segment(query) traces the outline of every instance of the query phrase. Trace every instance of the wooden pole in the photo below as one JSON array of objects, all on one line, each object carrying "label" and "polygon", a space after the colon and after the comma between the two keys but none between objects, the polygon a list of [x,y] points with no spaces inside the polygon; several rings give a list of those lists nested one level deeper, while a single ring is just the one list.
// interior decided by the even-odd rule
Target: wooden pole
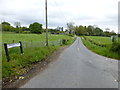
[{"label": "wooden pole", "polygon": [[48,24],[47,11],[47,0],[45,0],[45,8],[46,20],[46,46],[48,46]]},{"label": "wooden pole", "polygon": [[19,41],[20,45],[20,49],[22,55],[23,54],[23,50],[21,41]]},{"label": "wooden pole", "polygon": [[7,43],[4,43],[5,52],[6,54],[7,62],[11,61],[10,60],[8,49],[7,47]]}]

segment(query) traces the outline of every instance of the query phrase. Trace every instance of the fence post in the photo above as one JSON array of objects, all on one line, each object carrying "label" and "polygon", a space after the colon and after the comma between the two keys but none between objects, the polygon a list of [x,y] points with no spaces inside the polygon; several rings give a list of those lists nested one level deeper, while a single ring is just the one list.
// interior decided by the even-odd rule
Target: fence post
[{"label": "fence post", "polygon": [[11,42],[14,43],[14,40]]},{"label": "fence post", "polygon": [[20,49],[22,54],[23,54],[23,50],[21,41],[19,41],[20,45]]},{"label": "fence post", "polygon": [[62,38],[61,40],[61,46],[63,43]]},{"label": "fence post", "polygon": [[31,47],[33,47],[32,43],[32,39],[31,42]]},{"label": "fence post", "polygon": [[8,63],[10,61],[9,52],[8,53],[7,43],[4,43],[4,45],[6,56]]}]

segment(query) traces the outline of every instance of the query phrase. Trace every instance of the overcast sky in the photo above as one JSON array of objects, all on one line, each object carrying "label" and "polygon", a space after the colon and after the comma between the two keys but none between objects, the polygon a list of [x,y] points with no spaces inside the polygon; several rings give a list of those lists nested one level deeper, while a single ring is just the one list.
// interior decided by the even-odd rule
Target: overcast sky
[{"label": "overcast sky", "polygon": [[[105,28],[109,28],[112,30],[118,31],[118,1],[120,0],[48,0],[48,21],[49,27],[51,27],[55,28],[58,26],[66,27],[66,23],[69,22],[74,22],[76,26],[77,25],[82,25],[86,26],[91,25],[97,25],[104,30]],[[42,26],[45,27],[45,0],[0,0],[0,22],[5,21],[7,21],[14,25],[14,22],[20,22],[22,26],[30,26],[28,25],[34,22],[38,22],[44,25]]]}]

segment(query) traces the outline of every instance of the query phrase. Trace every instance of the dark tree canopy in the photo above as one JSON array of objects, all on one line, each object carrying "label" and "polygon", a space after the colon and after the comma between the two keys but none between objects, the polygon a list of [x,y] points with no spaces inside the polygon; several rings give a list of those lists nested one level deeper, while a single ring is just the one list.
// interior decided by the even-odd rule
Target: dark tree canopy
[{"label": "dark tree canopy", "polygon": [[104,31],[97,26],[97,27],[89,25],[88,27],[80,25],[81,26],[76,26],[75,29],[76,36],[77,35],[81,36],[80,35],[94,36],[107,36],[109,37],[115,35],[117,34],[115,33],[114,30],[110,32],[111,31]]},{"label": "dark tree canopy", "polygon": [[11,29],[11,27],[9,23],[7,22],[2,22],[2,31],[10,31]]},{"label": "dark tree canopy", "polygon": [[41,35],[42,31],[42,24],[40,24],[36,22],[32,24],[30,24],[29,28],[31,33],[40,33]]},{"label": "dark tree canopy", "polygon": [[3,25],[9,25],[10,27],[10,23],[6,22],[2,22]]}]

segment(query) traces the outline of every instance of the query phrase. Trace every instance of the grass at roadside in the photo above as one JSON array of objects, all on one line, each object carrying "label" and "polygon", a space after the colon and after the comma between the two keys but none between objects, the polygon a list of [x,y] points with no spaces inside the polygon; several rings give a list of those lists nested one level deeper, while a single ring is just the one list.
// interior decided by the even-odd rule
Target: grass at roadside
[{"label": "grass at roadside", "polygon": [[[57,46],[53,45],[52,47],[52,45],[48,47],[43,46],[45,47],[30,47],[24,48],[24,54],[22,55],[21,56],[19,48],[15,48],[9,49],[10,57],[11,58],[10,62],[7,62],[4,50],[3,48],[2,53],[2,74],[3,80],[7,78],[18,76],[22,75],[23,73],[27,72],[26,69],[27,68],[32,67],[30,66],[36,63],[41,61],[42,60],[46,59],[47,56],[49,56],[55,51],[61,47],[63,46]],[[11,43],[13,39],[14,40],[16,41],[16,42],[20,40],[22,41],[26,40],[24,41],[29,41],[33,40],[38,41],[45,41],[45,34],[38,35],[36,34],[16,34],[4,33],[3,36],[3,42],[7,42]],[[76,38],[65,35],[50,35],[49,33],[49,41],[51,41],[63,39],[68,39],[68,43],[67,41],[66,45],[69,45],[73,43],[75,39]]]},{"label": "grass at roadside", "polygon": [[20,48],[17,48],[11,49],[11,52],[17,52],[15,53],[11,53],[11,58],[10,62],[7,62],[6,59],[5,55],[3,53],[3,61],[4,59],[3,64],[3,69],[2,67],[3,71],[3,74],[2,72],[3,78],[10,78],[8,77],[16,75],[18,76],[24,73],[25,68],[27,68],[32,64],[36,63],[44,59],[60,47],[61,46],[49,46],[49,47],[33,48],[27,48],[24,50],[24,54],[23,55],[19,54],[19,50],[18,49]]},{"label": "grass at roadside", "polygon": [[[109,49],[111,48],[111,45],[112,44],[111,41],[109,41],[109,39],[104,37],[106,39],[100,39],[103,38],[103,37],[97,37],[97,38],[96,37],[92,37],[92,40],[94,38],[94,40],[95,42],[99,42],[103,44],[107,44],[108,46],[107,47],[100,47],[101,46],[96,45],[87,40],[86,40],[82,37],[82,40],[85,46],[94,52],[101,55],[105,56],[110,58],[119,59],[120,60],[120,56],[118,55],[118,52],[114,52]],[[97,38],[99,38],[98,40]],[[88,37],[91,38],[91,37]],[[111,44],[110,44],[111,43]]]}]

